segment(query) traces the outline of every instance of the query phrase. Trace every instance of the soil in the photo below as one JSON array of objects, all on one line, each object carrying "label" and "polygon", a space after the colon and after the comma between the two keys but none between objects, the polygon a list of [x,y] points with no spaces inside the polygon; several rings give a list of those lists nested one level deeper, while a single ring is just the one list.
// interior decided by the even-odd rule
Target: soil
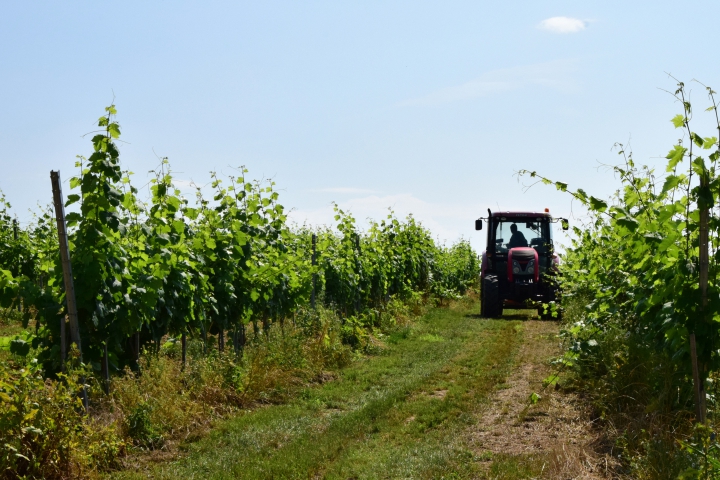
[{"label": "soil", "polygon": [[[612,472],[616,464],[600,430],[594,426],[591,409],[577,394],[551,386],[543,387],[543,380],[555,371],[549,360],[559,356],[560,344],[557,336],[559,328],[558,322],[528,320],[523,323],[524,341],[518,353],[515,370],[497,392],[478,417],[477,423],[469,431],[469,442],[478,456],[489,460],[498,455],[511,456],[526,456],[543,462],[542,478],[583,479],[615,478]],[[531,397],[534,392],[540,396],[534,404]]]}]

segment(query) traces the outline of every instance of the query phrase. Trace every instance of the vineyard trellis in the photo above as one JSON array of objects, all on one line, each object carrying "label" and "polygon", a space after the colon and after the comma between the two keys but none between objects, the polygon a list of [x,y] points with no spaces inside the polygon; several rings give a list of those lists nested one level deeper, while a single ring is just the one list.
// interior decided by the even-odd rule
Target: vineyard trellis
[{"label": "vineyard trellis", "polygon": [[[647,416],[652,412],[685,420],[693,410],[695,422],[706,423],[706,400],[710,402],[710,420],[717,425],[717,374],[720,364],[718,337],[720,330],[720,215],[717,206],[720,193],[720,177],[717,169],[720,158],[720,119],[715,91],[701,84],[711,102],[708,111],[718,134],[704,137],[692,128],[696,121],[686,85],[680,81],[671,93],[683,111],[670,120],[683,136],[669,151],[664,174],[636,164],[629,149],[617,144],[623,163],[611,168],[622,183],[622,187],[610,202],[591,196],[582,189],[570,190],[566,183],[551,180],[533,171],[519,172],[569,194],[587,208],[590,218],[585,228],[574,228],[575,237],[565,256],[563,283],[565,306],[576,309],[575,321],[563,331],[569,347],[561,360],[562,365],[576,369],[582,378],[590,378],[619,389],[611,409],[623,415]],[[718,448],[707,434],[705,440],[703,479],[713,475],[707,467],[709,447]],[[640,394],[647,400],[639,412]],[[644,449],[658,438],[653,438],[640,447]],[[667,428],[681,431],[679,424]],[[644,430],[637,437],[648,438]]]},{"label": "vineyard trellis", "polygon": [[[449,247],[437,244],[428,230],[412,218],[398,219],[393,213],[361,232],[352,216],[335,205],[336,229],[291,226],[273,182],[251,181],[243,167],[227,177],[212,172],[212,198],[198,188],[194,205],[184,198],[175,186],[169,161],[163,158],[150,183],[150,197],[144,201],[132,183],[132,173],[122,169],[117,141],[122,133],[112,104],[98,122],[99,130],[92,138],[93,154],[76,159],[77,174],[69,180],[70,190],[65,203],[70,255],[84,361],[106,374],[128,367],[137,369],[141,349],[157,352],[163,337],[182,338],[184,361],[187,336],[205,339],[216,334],[219,350],[225,349],[229,339],[235,352],[241,353],[248,339],[248,325],[258,335],[292,317],[293,313],[315,301],[339,312],[351,322],[364,315],[369,317],[392,298],[408,298],[417,292],[448,299],[464,293],[477,279],[479,259],[466,240]],[[16,231],[5,196],[0,198],[0,307],[17,307],[21,298],[26,323],[34,316],[37,330],[30,340],[47,373],[61,370],[61,329],[68,311],[52,210],[42,210],[31,226]]]}]

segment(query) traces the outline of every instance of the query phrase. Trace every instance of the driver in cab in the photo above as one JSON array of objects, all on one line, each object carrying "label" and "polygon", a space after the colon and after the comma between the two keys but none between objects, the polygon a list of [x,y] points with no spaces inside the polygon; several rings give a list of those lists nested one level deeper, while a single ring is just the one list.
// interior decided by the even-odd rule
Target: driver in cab
[{"label": "driver in cab", "polygon": [[518,247],[528,247],[528,243],[527,240],[522,232],[518,231],[518,228],[516,224],[513,224],[509,227],[512,234],[510,240],[508,244],[508,248],[510,249]]}]

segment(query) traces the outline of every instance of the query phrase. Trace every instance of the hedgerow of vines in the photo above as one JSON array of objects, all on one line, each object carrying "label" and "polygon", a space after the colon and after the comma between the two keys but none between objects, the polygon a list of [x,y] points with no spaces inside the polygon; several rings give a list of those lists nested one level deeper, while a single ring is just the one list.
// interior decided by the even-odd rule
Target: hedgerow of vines
[{"label": "hedgerow of vines", "polygon": [[[444,298],[460,296],[477,280],[479,259],[466,240],[449,247],[436,244],[428,230],[411,217],[401,221],[392,214],[361,232],[352,216],[335,206],[337,229],[291,227],[273,183],[247,180],[247,169],[239,168],[234,175],[224,176],[212,172],[212,198],[206,198],[200,188],[192,205],[174,185],[170,163],[164,158],[150,181],[149,198],[143,200],[132,182],[132,174],[122,169],[117,142],[122,133],[112,105],[98,121],[99,130],[92,138],[93,154],[78,158],[66,203],[71,257],[84,359],[98,369],[107,349],[111,371],[135,366],[141,348],[157,349],[163,336],[193,336],[205,339],[211,334],[217,335],[220,350],[230,341],[238,353],[248,340],[248,325],[258,334],[309,305],[314,274],[318,301],[349,318],[380,308],[393,297],[406,298],[419,293]],[[58,245],[50,210],[41,212],[32,225],[21,229],[16,239],[8,202],[0,197],[0,307],[23,307],[26,323],[34,316],[38,330],[31,342],[47,372],[60,370],[60,326],[67,314]],[[316,266],[312,262],[312,235],[317,235]]]},{"label": "hedgerow of vines", "polygon": [[[618,150],[624,161],[612,169],[622,183],[622,187],[609,203],[580,190],[570,190],[566,183],[553,181],[533,171],[520,172],[568,193],[587,208],[591,219],[585,228],[574,228],[575,239],[566,253],[562,279],[565,303],[571,303],[576,298],[586,299],[581,320],[567,328],[566,335],[571,341],[563,360],[566,365],[573,366],[594,357],[593,367],[598,375],[613,375],[626,365],[642,366],[649,357],[664,358],[667,369],[660,374],[649,374],[641,379],[657,398],[652,407],[660,411],[693,410],[693,389],[690,334],[696,335],[700,381],[705,382],[720,366],[718,335],[720,324],[720,291],[718,281],[720,258],[720,218],[717,206],[720,184],[717,168],[720,152],[717,134],[704,137],[692,129],[694,110],[689,99],[686,85],[680,82],[672,93],[682,111],[672,119],[673,125],[682,132],[682,138],[668,151],[665,172],[658,172],[646,166],[637,166],[630,153],[620,144]],[[700,290],[700,237],[701,211],[709,208],[709,269],[706,300]],[[720,131],[716,94],[711,88],[703,86],[711,104],[706,110]],[[607,334],[614,330],[624,334],[617,338]],[[602,359],[597,358],[601,350],[607,353]]]}]

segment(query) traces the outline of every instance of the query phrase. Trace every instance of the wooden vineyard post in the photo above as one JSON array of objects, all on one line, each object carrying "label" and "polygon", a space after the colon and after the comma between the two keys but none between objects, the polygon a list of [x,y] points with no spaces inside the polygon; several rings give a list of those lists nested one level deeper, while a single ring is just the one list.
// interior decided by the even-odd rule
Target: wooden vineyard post
[{"label": "wooden vineyard post", "polygon": [[240,320],[238,328],[238,349],[240,353],[242,353],[246,344],[247,339],[246,338],[246,326],[244,322]]},{"label": "wooden vineyard post", "polygon": [[312,252],[311,263],[313,267],[312,279],[311,302],[311,307],[314,311],[316,304],[316,273],[314,268],[316,265],[316,253],[317,235],[313,232],[312,237]]},{"label": "wooden vineyard post", "polygon": [[207,354],[207,333],[205,327],[204,322],[201,322],[201,329],[203,345],[203,354]]},{"label": "wooden vineyard post", "polygon": [[133,338],[134,348],[135,357],[135,361],[138,371],[140,371],[140,364],[139,360],[140,356],[140,331],[138,331],[134,334]]},{"label": "wooden vineyard post", "polygon": [[187,344],[186,340],[187,340],[186,334],[184,331],[181,336],[181,346],[182,350],[181,354],[182,358],[182,368],[184,371],[186,364],[186,355],[187,349],[186,351]]},{"label": "wooden vineyard post", "polygon": [[[16,244],[18,240],[18,223],[17,219],[13,219],[13,237]],[[23,302],[21,297],[18,302],[18,306],[17,307],[18,311],[22,312]],[[17,271],[16,273],[18,277],[22,274],[21,273],[22,267],[20,263],[18,263]]]},{"label": "wooden vineyard post", "polygon": [[235,355],[239,355],[241,351],[241,346],[240,344],[241,338],[242,320],[233,330],[232,338],[233,344],[233,350]]},{"label": "wooden vineyard post", "polygon": [[[700,324],[706,324],[706,313],[708,301],[708,296],[707,292],[708,286],[709,262],[709,209],[707,205],[700,205],[699,232],[699,286],[701,295]],[[706,418],[706,397],[704,381],[702,375],[705,366],[699,364],[697,356],[697,349],[695,333],[690,334],[690,345],[696,408],[696,421],[700,423],[704,423]],[[707,189],[709,184],[708,174],[705,172],[700,175],[700,189]]]},{"label": "wooden vineyard post", "polygon": [[103,361],[102,368],[104,376],[104,390],[106,395],[110,394],[109,393],[110,380],[109,371],[109,359],[107,341],[109,340],[105,340],[103,347]]},{"label": "wooden vineyard post", "polygon": [[[18,239],[18,224],[17,219],[13,219],[13,238],[16,243]],[[21,273],[21,266],[22,265],[18,264],[18,268],[16,273],[18,277]]]},{"label": "wooden vineyard post", "polygon": [[[359,260],[362,254],[361,250],[360,235],[356,233],[354,236],[355,237],[356,257],[356,266],[359,272]],[[360,309],[360,293],[359,289],[356,289],[354,304],[354,309],[357,313]]]},{"label": "wooden vineyard post", "polygon": [[699,423],[705,423],[705,404],[704,400],[705,392],[700,377],[697,356],[696,342],[695,333],[690,333],[690,347],[692,366],[696,411],[696,421]]},{"label": "wooden vineyard post", "polygon": [[62,316],[60,323],[60,341],[61,363],[61,371],[64,372],[65,368],[65,363],[67,356],[67,344],[66,323],[67,321],[66,316]]},{"label": "wooden vineyard post", "polygon": [[[60,171],[51,171],[50,175],[52,184],[54,205],[56,218],[64,283],[67,308],[67,314],[70,325],[71,342],[76,344],[80,357],[80,361],[82,361],[82,350],[77,310],[70,257],[67,233],[65,219],[64,206],[60,180]],[[82,392],[84,408],[87,410],[88,405],[87,391],[83,386]]]}]

